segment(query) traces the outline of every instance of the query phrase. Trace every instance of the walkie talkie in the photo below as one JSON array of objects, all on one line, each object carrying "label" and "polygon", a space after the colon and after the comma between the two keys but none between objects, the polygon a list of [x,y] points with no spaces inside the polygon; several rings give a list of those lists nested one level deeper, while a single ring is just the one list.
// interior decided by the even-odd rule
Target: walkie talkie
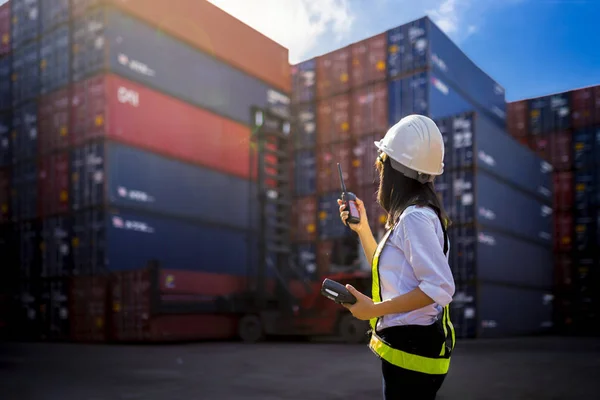
[{"label": "walkie talkie", "polygon": [[341,166],[338,162],[337,165],[340,179],[342,192],[341,199],[345,206],[345,210],[349,212],[348,217],[346,221],[346,225],[351,223],[353,224],[360,223],[360,214],[357,207],[356,202],[357,196],[351,192],[347,192],[343,177]]}]

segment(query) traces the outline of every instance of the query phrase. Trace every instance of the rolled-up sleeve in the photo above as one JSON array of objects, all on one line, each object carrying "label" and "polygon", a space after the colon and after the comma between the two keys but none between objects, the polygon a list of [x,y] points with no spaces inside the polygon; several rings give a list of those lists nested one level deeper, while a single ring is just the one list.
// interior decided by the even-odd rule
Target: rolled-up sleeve
[{"label": "rolled-up sleeve", "polygon": [[398,224],[399,231],[398,237],[405,255],[413,269],[416,277],[420,283],[418,287],[436,303],[443,307],[450,303],[455,290],[454,280],[448,263],[434,225],[434,220],[421,210],[403,215]]}]

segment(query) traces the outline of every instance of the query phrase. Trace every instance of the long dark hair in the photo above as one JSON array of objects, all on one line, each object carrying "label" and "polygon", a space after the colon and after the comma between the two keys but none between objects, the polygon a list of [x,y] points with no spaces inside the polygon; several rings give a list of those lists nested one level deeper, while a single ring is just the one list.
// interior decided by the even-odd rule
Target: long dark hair
[{"label": "long dark hair", "polygon": [[387,213],[386,229],[390,229],[395,225],[406,208],[411,205],[426,206],[434,208],[439,214],[446,227],[450,226],[451,222],[436,192],[432,182],[422,183],[414,179],[409,178],[393,168],[386,154],[381,153],[376,162],[376,167],[379,173],[379,187],[377,195],[377,200],[379,204]]}]

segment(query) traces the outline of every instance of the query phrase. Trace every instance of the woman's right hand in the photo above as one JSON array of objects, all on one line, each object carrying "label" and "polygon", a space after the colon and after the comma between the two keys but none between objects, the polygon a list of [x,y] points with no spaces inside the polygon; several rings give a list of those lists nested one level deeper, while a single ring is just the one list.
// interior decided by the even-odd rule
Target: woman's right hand
[{"label": "woman's right hand", "polygon": [[[360,215],[360,223],[351,223],[347,225],[354,231],[360,234],[362,230],[369,227],[367,214],[365,209],[364,204],[360,199],[356,198],[356,205]],[[340,216],[342,223],[346,226],[346,221],[348,217],[349,212],[345,210],[345,206],[341,199],[337,200],[339,206]]]}]

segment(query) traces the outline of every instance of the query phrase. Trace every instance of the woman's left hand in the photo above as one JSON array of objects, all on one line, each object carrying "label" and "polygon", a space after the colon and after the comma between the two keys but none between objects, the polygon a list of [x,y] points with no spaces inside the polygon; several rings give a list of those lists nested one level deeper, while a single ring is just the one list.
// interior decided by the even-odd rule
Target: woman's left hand
[{"label": "woman's left hand", "polygon": [[367,296],[360,292],[350,285],[346,285],[346,288],[355,296],[357,300],[355,304],[343,304],[353,315],[356,318],[360,320],[368,320],[377,317],[375,308],[375,304],[371,298]]}]

